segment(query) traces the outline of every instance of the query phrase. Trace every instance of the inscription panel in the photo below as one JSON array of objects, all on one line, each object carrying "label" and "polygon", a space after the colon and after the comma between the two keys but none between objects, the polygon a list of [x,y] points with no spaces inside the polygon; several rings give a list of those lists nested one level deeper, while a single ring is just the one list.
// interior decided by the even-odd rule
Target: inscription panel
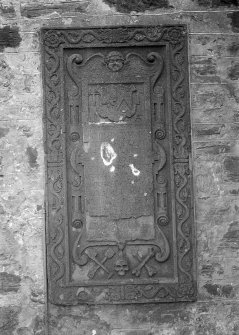
[{"label": "inscription panel", "polygon": [[184,26],[166,27],[150,27],[102,28],[80,29],[46,29],[42,30],[45,101],[45,138],[47,190],[47,268],[50,301],[56,304],[138,303],[194,300],[196,295],[193,258],[194,252],[193,240],[194,234],[193,224],[191,174],[189,162],[190,156],[190,127],[188,99],[186,31]]},{"label": "inscription panel", "polygon": [[98,126],[91,125],[89,131],[90,137],[87,155],[87,167],[85,173],[86,187],[87,211],[92,216],[104,216],[109,218],[118,220],[127,218],[153,215],[153,200],[152,196],[153,190],[151,148],[151,138],[150,129],[139,127],[135,128],[131,126],[123,125],[106,125]]}]

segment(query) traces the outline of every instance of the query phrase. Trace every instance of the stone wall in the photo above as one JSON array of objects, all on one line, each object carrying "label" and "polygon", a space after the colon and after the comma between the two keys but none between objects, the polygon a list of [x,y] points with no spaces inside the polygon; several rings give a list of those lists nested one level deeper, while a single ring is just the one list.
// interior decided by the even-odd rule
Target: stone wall
[{"label": "stone wall", "polygon": [[[68,2],[59,0],[0,0],[0,9],[0,185],[1,189],[0,216],[1,220],[0,231],[0,335],[57,335],[209,335],[239,335],[239,199],[239,143],[238,138],[239,120],[239,0],[81,0]],[[196,222],[197,227],[198,293],[197,303],[126,306],[111,306],[60,308],[47,304],[45,283],[44,226],[44,162],[42,125],[43,102],[42,91],[39,30],[43,26],[61,26],[72,27],[117,25],[160,24],[187,23],[190,34],[189,47],[193,158]]]}]

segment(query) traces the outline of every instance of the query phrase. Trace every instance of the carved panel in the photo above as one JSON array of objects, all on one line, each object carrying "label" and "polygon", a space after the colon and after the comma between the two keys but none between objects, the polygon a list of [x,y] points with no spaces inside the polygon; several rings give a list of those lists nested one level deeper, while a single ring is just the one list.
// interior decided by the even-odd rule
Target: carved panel
[{"label": "carved panel", "polygon": [[187,39],[186,26],[119,27],[80,29],[42,29],[45,105],[44,122],[45,126],[47,239],[47,270],[49,297],[52,303],[65,305],[82,304],[105,304],[189,301],[195,300],[196,294],[194,263],[194,237],[190,159],[190,129],[187,60]]}]

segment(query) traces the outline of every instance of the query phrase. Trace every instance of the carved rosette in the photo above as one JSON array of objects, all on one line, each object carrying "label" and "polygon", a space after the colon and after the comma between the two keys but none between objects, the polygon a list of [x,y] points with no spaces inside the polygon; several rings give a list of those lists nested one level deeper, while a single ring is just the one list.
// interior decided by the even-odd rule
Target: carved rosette
[{"label": "carved rosette", "polygon": [[[81,29],[42,29],[45,100],[44,129],[46,162],[47,214],[47,261],[49,292],[50,299],[53,303],[69,305],[80,303],[123,303],[189,301],[195,300],[196,294],[196,289],[193,259],[193,243],[194,235],[193,224],[191,172],[189,168],[190,140],[190,128],[188,94],[187,51],[187,41],[186,26],[171,26],[128,27]],[[72,74],[74,67],[81,66],[83,59],[73,55],[68,64],[64,65],[63,50],[69,48],[112,46],[148,45],[167,45],[168,49],[170,90],[167,102],[171,107],[171,130],[170,135],[166,123],[166,90],[157,79],[161,76],[152,77],[152,89],[151,96],[156,108],[152,122],[153,164],[155,208],[155,220],[158,231],[164,234],[170,224],[169,211],[174,210],[176,225],[177,279],[177,284],[151,282],[144,284],[137,283],[122,285],[68,285],[69,280],[67,266],[69,255],[67,237],[69,224],[76,233],[75,243],[78,247],[84,228],[85,220],[84,205],[82,200],[84,196],[84,171],[82,145],[83,136],[81,125],[81,98],[79,94],[79,83]],[[170,181],[166,177],[165,171],[168,158],[165,152],[169,135],[172,137],[172,155],[170,159],[174,172],[175,208],[171,209],[167,196]],[[119,276],[123,276],[129,272],[129,265],[125,257],[125,249],[118,246],[114,249],[105,250],[105,258],[112,259],[117,256],[116,270]],[[120,72],[127,63],[127,59],[123,58],[120,53],[110,53],[107,58],[102,58],[106,67],[113,72]],[[68,99],[70,107],[70,114],[66,116],[64,111],[62,70],[65,66],[71,79]],[[66,198],[68,187],[66,177],[69,172],[71,176],[71,187],[75,205],[70,223],[67,218],[67,203]],[[67,141],[70,141],[72,149],[70,153],[71,171],[67,172],[65,166]],[[77,254],[72,256],[78,259],[78,264],[86,264],[87,259],[95,257],[92,253],[87,253],[79,259]],[[154,249],[150,249],[149,257],[159,257]],[[147,61],[155,62],[155,55],[151,54]],[[143,264],[144,259],[138,257],[138,262]],[[98,271],[97,266],[91,271]]]}]

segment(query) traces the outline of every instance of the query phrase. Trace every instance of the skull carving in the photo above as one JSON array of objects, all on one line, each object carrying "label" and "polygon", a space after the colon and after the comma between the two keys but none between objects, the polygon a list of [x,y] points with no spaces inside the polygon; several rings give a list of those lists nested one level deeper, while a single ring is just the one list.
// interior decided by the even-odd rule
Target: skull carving
[{"label": "skull carving", "polygon": [[124,258],[118,258],[116,262],[114,268],[115,266],[115,271],[118,272],[118,275],[123,276],[125,275],[128,270],[129,272],[129,267],[126,259]]}]

